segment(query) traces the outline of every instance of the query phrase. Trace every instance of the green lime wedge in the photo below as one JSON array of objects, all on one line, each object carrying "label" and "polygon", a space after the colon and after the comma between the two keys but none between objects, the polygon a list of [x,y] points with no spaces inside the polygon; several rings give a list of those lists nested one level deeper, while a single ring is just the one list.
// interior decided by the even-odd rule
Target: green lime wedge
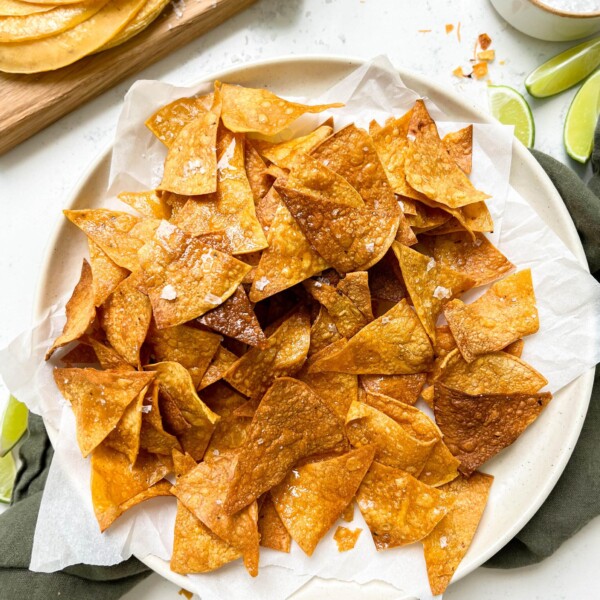
[{"label": "green lime wedge", "polygon": [[15,462],[11,453],[9,453],[0,459],[0,502],[5,503],[9,503],[11,499],[16,472]]},{"label": "green lime wedge", "polygon": [[575,85],[584,79],[600,65],[600,36],[584,43],[569,49],[555,56],[529,74],[525,82],[526,89],[533,97],[542,98],[557,94]]},{"label": "green lime wedge", "polygon": [[18,401],[11,394],[4,416],[2,423],[2,428],[0,436],[0,457],[4,457],[17,443],[21,438],[27,429],[27,425],[28,411],[25,405]]},{"label": "green lime wedge", "polygon": [[585,163],[592,154],[594,133],[600,110],[600,70],[598,70],[583,84],[575,96],[569,108],[565,123],[563,137],[565,149],[570,157],[579,162]]},{"label": "green lime wedge", "polygon": [[502,123],[508,125],[514,125],[515,129],[514,134],[526,147],[532,147],[535,140],[535,124],[531,110],[525,98],[517,91],[507,86],[489,86],[488,92],[490,104],[490,108],[492,115]]}]

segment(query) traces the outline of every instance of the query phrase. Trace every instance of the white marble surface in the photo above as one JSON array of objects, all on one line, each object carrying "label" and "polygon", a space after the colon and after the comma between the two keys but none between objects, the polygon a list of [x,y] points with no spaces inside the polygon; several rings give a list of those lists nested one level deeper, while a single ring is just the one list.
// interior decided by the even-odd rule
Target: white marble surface
[{"label": "white marble surface", "polygon": [[[497,59],[490,67],[490,80],[495,84],[506,84],[524,92],[523,81],[528,71],[569,45],[538,41],[519,34],[498,17],[486,0],[310,0],[259,0],[254,6],[175,53],[79,109],[0,158],[0,200],[1,212],[0,259],[0,346],[30,324],[34,293],[45,248],[67,193],[100,150],[111,141],[123,95],[136,78],[160,79],[175,84],[187,84],[203,75],[237,63],[291,54],[342,54],[367,58],[385,52],[396,65],[413,69],[485,101],[485,82],[458,81],[451,73],[458,65],[468,66],[477,34],[485,32],[491,36]],[[541,565],[510,571],[479,570],[450,588],[445,598],[459,600],[543,599],[547,600],[600,598],[600,574],[596,564],[600,553],[600,519],[596,519]],[[536,147],[575,167],[582,176],[586,170],[568,160],[562,147],[562,123],[575,90],[570,90],[555,98],[531,102],[537,126]],[[126,600],[176,600],[178,588],[154,575],[127,595]],[[456,25],[453,33],[445,34],[446,23]],[[461,43],[457,38],[457,25],[460,20]]]}]

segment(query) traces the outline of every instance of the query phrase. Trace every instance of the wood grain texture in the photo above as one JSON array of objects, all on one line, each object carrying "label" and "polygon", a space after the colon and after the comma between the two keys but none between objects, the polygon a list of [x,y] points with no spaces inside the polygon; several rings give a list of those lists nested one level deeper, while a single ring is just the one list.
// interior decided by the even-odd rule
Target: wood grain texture
[{"label": "wood grain texture", "polygon": [[145,30],[124,44],[88,57],[55,71],[28,75],[0,73],[0,155],[55,121],[88,100],[100,94],[125,78],[141,70],[219,24],[242,9],[252,4],[255,0],[194,0],[185,3],[182,14],[176,14],[172,5],[168,5],[164,12]]}]

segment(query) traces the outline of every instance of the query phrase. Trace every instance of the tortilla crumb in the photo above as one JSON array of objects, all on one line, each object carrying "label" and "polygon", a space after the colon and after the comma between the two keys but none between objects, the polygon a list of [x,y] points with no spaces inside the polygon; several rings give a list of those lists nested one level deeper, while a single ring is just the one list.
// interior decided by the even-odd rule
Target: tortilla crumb
[{"label": "tortilla crumb", "polygon": [[445,30],[446,34],[447,34],[451,33],[454,29],[454,25],[452,24],[446,24],[445,26]]}]

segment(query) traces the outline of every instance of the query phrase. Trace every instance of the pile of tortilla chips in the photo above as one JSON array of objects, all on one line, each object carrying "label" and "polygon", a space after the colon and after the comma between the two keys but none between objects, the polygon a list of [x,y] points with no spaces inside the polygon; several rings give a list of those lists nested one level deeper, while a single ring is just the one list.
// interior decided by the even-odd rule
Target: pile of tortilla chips
[{"label": "pile of tortilla chips", "polygon": [[[324,537],[333,535],[341,551],[351,551],[362,529],[333,528],[340,517],[350,521],[357,504],[378,550],[422,542],[433,593],[443,593],[470,544],[482,515],[493,478],[477,469],[519,437],[551,399],[544,377],[520,358],[525,336],[535,333],[539,325],[530,271],[520,271],[483,235],[493,227],[483,192],[471,185],[472,131],[468,128],[442,139],[422,100],[408,113],[365,131],[351,124],[337,131],[332,119],[303,137],[282,141],[275,137],[305,112],[318,113],[337,105],[306,106],[281,99],[267,91],[217,83],[209,96],[176,100],[149,117],[146,125],[168,147],[163,180],[157,189],[119,195],[136,213],[99,209],[64,211],[68,219],[88,236],[90,254],[66,309],[67,323],[47,355],[64,346],[54,380],[74,410],[82,456],[91,456],[93,505],[102,531],[130,507],[155,496],[174,495],[178,506],[171,568],[178,573],[204,573],[240,558],[253,577],[258,571],[260,545],[288,553],[293,541],[309,556]],[[489,285],[476,301],[466,304],[459,298],[466,290]]]},{"label": "pile of tortilla chips", "polygon": [[0,71],[15,73],[33,73],[54,70],[73,63],[86,56],[122,44],[148,27],[162,12],[170,0],[34,0],[3,0],[0,6]]}]

